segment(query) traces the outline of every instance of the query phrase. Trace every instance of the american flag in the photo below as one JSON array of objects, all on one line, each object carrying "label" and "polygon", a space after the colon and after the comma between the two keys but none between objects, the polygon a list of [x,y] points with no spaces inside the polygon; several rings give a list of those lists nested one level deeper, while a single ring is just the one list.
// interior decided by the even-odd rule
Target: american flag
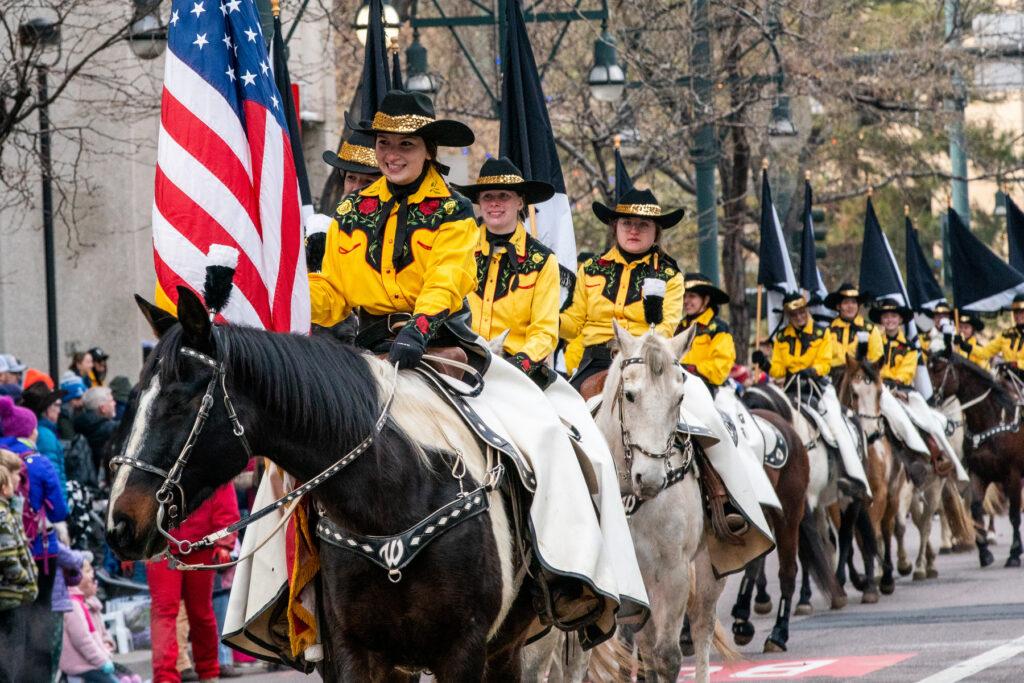
[{"label": "american flag", "polygon": [[201,292],[210,245],[223,243],[239,251],[234,292],[222,315],[231,322],[280,331],[308,332],[310,308],[303,247],[299,192],[281,96],[276,87],[254,0],[174,0],[169,21],[153,212],[154,259],[159,287],[174,303],[178,284]]}]

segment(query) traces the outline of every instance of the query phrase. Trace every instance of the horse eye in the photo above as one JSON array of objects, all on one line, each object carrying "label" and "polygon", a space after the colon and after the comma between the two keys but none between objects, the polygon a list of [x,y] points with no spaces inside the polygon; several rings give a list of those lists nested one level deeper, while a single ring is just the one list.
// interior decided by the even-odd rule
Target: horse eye
[{"label": "horse eye", "polygon": [[629,402],[634,403],[636,398],[635,393],[630,391],[625,391],[627,392],[624,392],[625,399]]}]

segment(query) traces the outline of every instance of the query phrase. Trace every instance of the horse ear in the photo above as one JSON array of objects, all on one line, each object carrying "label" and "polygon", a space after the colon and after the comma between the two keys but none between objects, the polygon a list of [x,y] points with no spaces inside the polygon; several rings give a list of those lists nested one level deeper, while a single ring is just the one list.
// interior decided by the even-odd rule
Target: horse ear
[{"label": "horse ear", "polygon": [[690,325],[687,329],[673,337],[669,342],[670,347],[672,351],[673,357],[677,360],[681,360],[689,350],[696,332],[696,325]]},{"label": "horse ear", "polygon": [[632,356],[635,347],[636,341],[627,329],[620,326],[614,318],[612,322],[614,337],[614,341],[619,351],[624,357],[628,357]]},{"label": "horse ear", "polygon": [[159,339],[178,321],[176,317],[167,311],[149,302],[135,293],[134,298],[141,312],[148,322],[155,336]]},{"label": "horse ear", "polygon": [[211,334],[212,330],[208,310],[195,292],[185,286],[178,286],[178,315],[184,331],[184,343],[198,351],[209,351],[212,347]]}]

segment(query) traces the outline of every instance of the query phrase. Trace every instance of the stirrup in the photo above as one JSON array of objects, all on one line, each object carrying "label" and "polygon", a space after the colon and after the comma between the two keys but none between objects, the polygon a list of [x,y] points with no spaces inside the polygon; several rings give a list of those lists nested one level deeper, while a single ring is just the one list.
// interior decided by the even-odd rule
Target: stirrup
[{"label": "stirrup", "polygon": [[540,593],[534,595],[534,605],[542,624],[551,625],[562,631],[569,632],[581,629],[597,621],[601,613],[601,600],[598,596],[591,594],[590,598],[578,598],[572,601],[577,604],[593,600],[593,607],[588,608],[582,615],[567,620],[558,615],[555,604],[559,599],[557,588],[554,595],[548,584],[548,578],[553,579],[552,575],[547,572],[542,572],[535,580]]}]

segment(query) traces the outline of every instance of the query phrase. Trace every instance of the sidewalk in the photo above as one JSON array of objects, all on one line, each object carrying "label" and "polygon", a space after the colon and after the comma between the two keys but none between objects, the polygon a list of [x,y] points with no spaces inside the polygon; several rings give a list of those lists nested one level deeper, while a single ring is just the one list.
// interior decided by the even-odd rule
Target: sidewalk
[{"label": "sidewalk", "polygon": [[[298,681],[317,681],[321,680],[319,675],[315,673],[308,677],[294,670],[286,670],[274,672],[268,672],[262,666],[254,669],[242,669],[247,675],[234,679],[221,679],[243,681],[247,683],[294,683]],[[147,649],[134,651],[123,655],[114,654],[113,660],[122,664],[141,676],[144,682],[150,680],[152,676],[151,659],[151,651]]]}]

